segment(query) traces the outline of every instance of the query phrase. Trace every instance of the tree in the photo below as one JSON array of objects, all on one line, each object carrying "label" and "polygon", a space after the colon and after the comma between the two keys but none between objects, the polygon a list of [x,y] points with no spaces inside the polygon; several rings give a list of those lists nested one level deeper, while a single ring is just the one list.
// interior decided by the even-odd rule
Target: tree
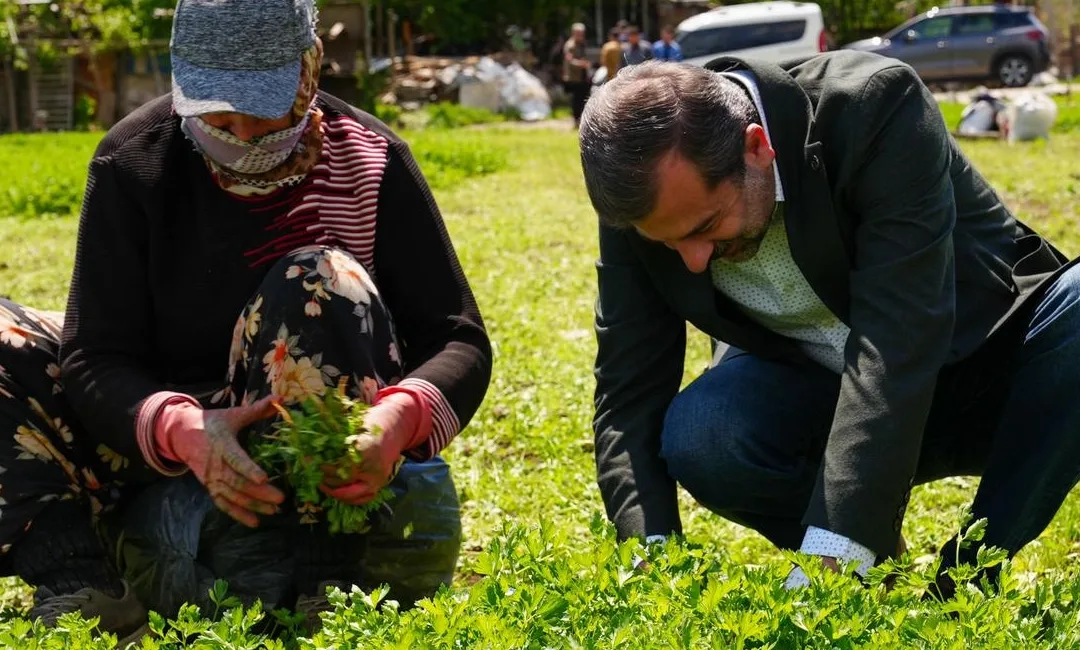
[{"label": "tree", "polygon": [[497,48],[503,46],[506,30],[509,26],[529,27],[542,40],[552,24],[565,23],[563,29],[568,28],[570,21],[587,16],[595,0],[441,0],[436,3],[429,0],[387,0],[384,6],[395,11],[403,19],[410,20],[420,32],[434,35],[440,48],[454,47]]},{"label": "tree", "polygon": [[102,54],[109,52],[144,52],[155,43],[168,38],[171,28],[168,12],[175,4],[175,0],[57,0],[51,3],[21,5],[5,0],[0,3],[0,19],[7,28],[0,30],[0,54],[9,69],[12,65],[25,69],[32,59],[46,69],[61,54],[85,56],[94,89],[100,99],[98,115],[112,116],[116,96],[107,82],[108,72],[102,69]]}]

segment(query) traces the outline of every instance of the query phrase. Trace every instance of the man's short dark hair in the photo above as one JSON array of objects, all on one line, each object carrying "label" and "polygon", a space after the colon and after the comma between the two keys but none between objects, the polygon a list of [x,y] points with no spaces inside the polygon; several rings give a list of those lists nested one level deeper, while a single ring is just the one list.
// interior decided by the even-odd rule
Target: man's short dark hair
[{"label": "man's short dark hair", "polygon": [[635,35],[640,34],[640,31],[638,26],[634,25],[631,25],[627,27],[627,33],[631,35]]},{"label": "man's short dark hair", "polygon": [[674,34],[675,30],[673,26],[669,24],[662,26],[661,33],[669,33]]},{"label": "man's short dark hair", "polygon": [[581,160],[587,189],[592,203],[602,222],[617,227],[627,227],[649,215],[655,208],[658,191],[655,168],[666,155],[674,151],[693,164],[701,173],[708,187],[713,188],[727,178],[741,184],[746,172],[744,154],[745,132],[750,123],[760,123],[757,111],[747,92],[734,81],[714,72],[685,63],[648,61],[621,71],[619,75],[599,89],[586,106],[580,125]]}]

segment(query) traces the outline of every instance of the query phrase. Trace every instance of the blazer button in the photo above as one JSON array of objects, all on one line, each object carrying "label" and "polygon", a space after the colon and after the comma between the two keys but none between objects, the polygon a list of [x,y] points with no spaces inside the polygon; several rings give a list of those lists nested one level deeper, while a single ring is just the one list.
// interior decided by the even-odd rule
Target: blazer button
[{"label": "blazer button", "polygon": [[821,166],[821,162],[820,158],[817,154],[813,154],[810,158],[809,162],[811,169],[815,172],[820,171]]}]

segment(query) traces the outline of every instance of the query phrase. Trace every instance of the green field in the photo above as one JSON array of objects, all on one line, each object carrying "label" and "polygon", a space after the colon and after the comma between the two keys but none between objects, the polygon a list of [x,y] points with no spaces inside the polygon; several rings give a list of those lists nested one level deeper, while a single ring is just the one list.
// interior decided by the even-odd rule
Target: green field
[{"label": "green field", "polygon": [[[465,542],[455,588],[409,612],[371,608],[372,598],[357,595],[330,620],[321,636],[302,647],[563,648],[752,648],[949,648],[1080,647],[1080,499],[1073,495],[1045,534],[1015,559],[1002,594],[992,598],[966,591],[947,604],[921,598],[934,552],[961,524],[961,506],[973,495],[975,480],[951,479],[915,490],[904,531],[911,550],[900,564],[908,566],[895,589],[865,588],[842,576],[823,576],[805,593],[779,589],[790,563],[756,534],[722,520],[682,497],[686,541],[650,555],[649,569],[634,571],[635,546],[617,547],[601,517],[602,505],[594,481],[591,418],[596,226],[580,177],[575,138],[569,131],[516,129],[509,125],[483,131],[411,134],[489,328],[495,351],[495,373],[483,408],[447,453],[463,503]],[[47,309],[63,307],[74,247],[77,204],[96,135],[0,137],[0,294]],[[964,142],[964,149],[1019,215],[1072,256],[1080,252],[1080,129],[1063,129],[1050,142],[1010,146],[996,142]],[[238,613],[210,633],[196,618],[177,622],[195,648],[260,647]],[[703,335],[693,334],[688,355],[687,382],[705,367],[708,349]],[[59,646],[91,648],[77,624],[70,631],[50,633]],[[0,630],[0,642],[16,648],[21,622]],[[5,597],[9,603],[21,603],[26,589],[12,581]]]}]

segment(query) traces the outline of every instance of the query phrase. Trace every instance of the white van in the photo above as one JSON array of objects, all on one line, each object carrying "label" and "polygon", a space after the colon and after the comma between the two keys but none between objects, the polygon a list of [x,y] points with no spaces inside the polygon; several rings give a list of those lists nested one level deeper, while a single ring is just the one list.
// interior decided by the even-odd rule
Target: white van
[{"label": "white van", "polygon": [[702,66],[721,54],[775,62],[811,56],[827,49],[827,38],[821,9],[817,4],[805,2],[771,1],[719,7],[691,17],[679,24],[677,28],[676,41],[680,44],[686,62]]}]

